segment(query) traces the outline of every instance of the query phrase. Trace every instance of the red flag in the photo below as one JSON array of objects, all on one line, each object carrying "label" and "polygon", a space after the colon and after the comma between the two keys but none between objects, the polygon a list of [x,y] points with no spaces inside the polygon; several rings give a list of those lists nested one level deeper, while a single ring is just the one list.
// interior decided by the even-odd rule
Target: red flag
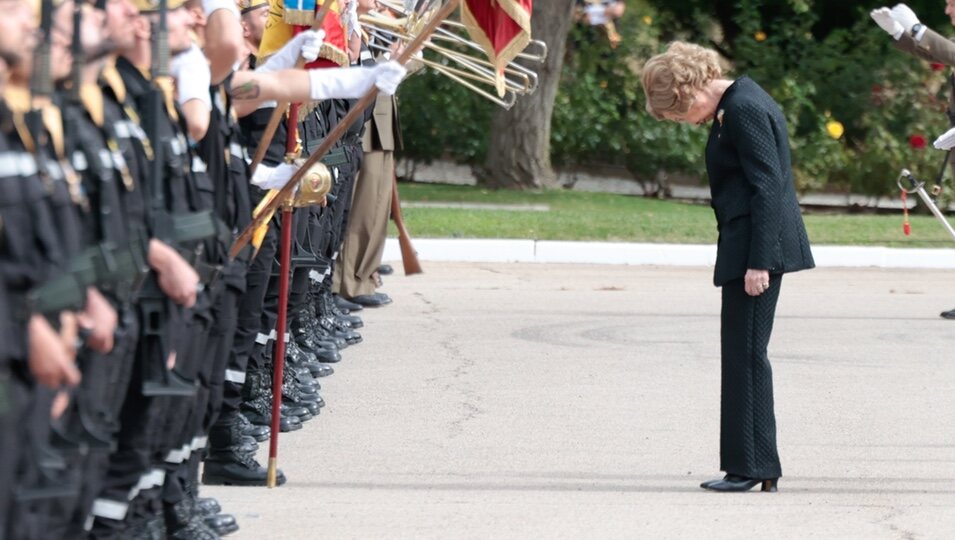
[{"label": "red flag", "polygon": [[472,39],[483,47],[490,60],[497,70],[497,88],[499,95],[503,96],[505,88],[503,70],[528,44],[531,38],[531,17],[533,0],[463,0],[461,13],[462,19]]},{"label": "red flag", "polygon": [[[322,2],[313,0],[270,0],[269,16],[257,55],[260,60],[269,56],[281,48],[298,32],[309,28],[314,20],[317,9],[321,7]],[[322,28],[326,35],[317,60],[305,67],[310,68],[346,66],[350,64],[347,53],[347,42],[336,2],[324,20]]]}]

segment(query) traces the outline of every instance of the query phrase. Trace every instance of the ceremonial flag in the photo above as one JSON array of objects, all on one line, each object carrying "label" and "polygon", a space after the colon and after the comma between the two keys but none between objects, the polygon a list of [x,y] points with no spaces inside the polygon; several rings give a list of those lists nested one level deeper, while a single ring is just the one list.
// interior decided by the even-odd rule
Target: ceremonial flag
[{"label": "ceremonial flag", "polygon": [[[314,0],[270,0],[269,15],[257,55],[258,59],[262,61],[285,45],[296,33],[310,28],[315,18],[315,14],[322,4]],[[318,60],[306,66],[306,68],[334,67],[344,67],[350,64],[347,52],[347,40],[340,14],[340,7],[337,1],[333,0],[333,4],[321,27],[325,32],[324,42],[320,50]]]},{"label": "ceremonial flag", "polygon": [[503,71],[506,65],[514,59],[529,44],[531,37],[531,17],[533,0],[463,0],[461,12],[462,22],[467,28],[472,40],[482,46],[497,72],[496,85],[499,96],[504,96],[505,88]]}]

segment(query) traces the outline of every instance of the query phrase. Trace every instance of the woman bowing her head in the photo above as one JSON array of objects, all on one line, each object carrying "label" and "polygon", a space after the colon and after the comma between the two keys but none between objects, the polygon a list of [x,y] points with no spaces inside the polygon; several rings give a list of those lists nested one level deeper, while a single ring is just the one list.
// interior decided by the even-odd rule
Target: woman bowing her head
[{"label": "woman bowing her head", "polygon": [[697,45],[674,41],[665,52],[650,59],[643,68],[642,79],[648,113],[658,119],[697,125],[712,123],[704,154],[719,235],[713,284],[722,288],[721,330],[721,356],[722,378],[720,456],[724,478],[702,483],[702,488],[717,491],[746,491],[760,484],[763,491],[775,491],[781,470],[776,441],[772,372],[767,353],[783,274],[815,267],[796,195],[792,172],[786,122],[780,107],[756,82],[745,76],[735,80],[724,79],[716,52]]}]

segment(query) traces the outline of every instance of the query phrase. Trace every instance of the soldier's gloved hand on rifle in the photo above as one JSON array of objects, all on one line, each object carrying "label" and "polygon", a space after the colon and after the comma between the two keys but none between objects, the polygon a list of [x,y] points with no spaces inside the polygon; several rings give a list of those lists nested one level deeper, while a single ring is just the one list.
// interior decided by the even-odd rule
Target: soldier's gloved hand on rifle
[{"label": "soldier's gloved hand on rifle", "polygon": [[295,67],[300,56],[307,63],[317,60],[325,35],[324,30],[307,30],[297,35],[288,42],[278,51],[268,58],[268,60],[254,70],[259,73],[267,73]]},{"label": "soldier's gloved hand on rifle", "polygon": [[[891,11],[893,19],[899,23],[903,27],[905,32],[911,32],[914,26],[920,24],[920,22],[913,10],[903,3],[901,3],[894,6]],[[922,27],[918,34],[913,36],[918,42],[922,37],[926,29]]]},{"label": "soldier's gloved hand on rifle", "polygon": [[199,276],[190,264],[184,259],[171,247],[160,241],[153,239],[149,243],[148,262],[149,266],[158,273],[158,284],[161,290],[177,304],[190,309],[195,304],[199,283]]},{"label": "soldier's gloved hand on rifle", "polygon": [[207,60],[199,46],[194,43],[190,48],[174,57],[170,63],[170,73],[176,82],[177,101],[181,106],[191,100],[197,100],[206,105],[211,112],[212,104],[209,89],[211,85],[211,74]]},{"label": "soldier's gloved hand on rifle", "polygon": [[89,332],[86,342],[89,347],[95,351],[105,354],[110,352],[113,348],[115,331],[118,323],[118,317],[115,310],[106,298],[94,288],[87,288],[86,308],[76,316],[80,326]]},{"label": "soldier's gloved hand on rifle", "polygon": [[280,189],[285,186],[299,168],[298,166],[282,163],[275,167],[271,167],[260,164],[256,169],[251,179],[251,183],[263,190]]},{"label": "soldier's gloved hand on rifle", "polygon": [[896,40],[900,39],[905,30],[901,23],[900,23],[893,18],[891,10],[887,7],[883,7],[871,11],[870,16],[881,28]]},{"label": "soldier's gloved hand on rifle", "polygon": [[938,149],[943,150],[949,150],[955,147],[955,126],[943,134],[941,135],[934,141],[933,146]]},{"label": "soldier's gloved hand on rifle", "polygon": [[31,374],[37,382],[52,389],[57,389],[67,386],[76,386],[81,381],[81,374],[74,364],[73,355],[62,338],[42,315],[33,315],[30,319],[28,325],[28,363]]}]

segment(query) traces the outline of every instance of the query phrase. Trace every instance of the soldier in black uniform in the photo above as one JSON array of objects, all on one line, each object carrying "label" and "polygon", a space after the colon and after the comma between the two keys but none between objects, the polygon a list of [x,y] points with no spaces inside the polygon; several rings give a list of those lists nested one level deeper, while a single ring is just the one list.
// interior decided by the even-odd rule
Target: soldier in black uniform
[{"label": "soldier in black uniform", "polygon": [[[21,113],[14,113],[4,102],[0,104],[0,240],[0,290],[5,293],[0,301],[0,316],[3,320],[4,343],[0,347],[0,484],[0,537],[23,537],[40,530],[40,524],[19,513],[25,506],[16,502],[15,491],[31,487],[19,481],[29,472],[17,467],[31,462],[23,459],[25,453],[36,450],[25,437],[24,420],[30,413],[29,406],[36,397],[39,383],[54,389],[80,381],[68,348],[44,316],[31,312],[25,292],[40,284],[54,273],[54,264],[60,257],[56,230],[46,199],[48,193],[39,176],[34,156],[26,152],[21,138],[24,118]],[[36,25],[31,6],[24,2],[11,2],[5,5],[5,16],[0,23],[0,85],[4,84],[12,70],[22,70],[32,57]]]},{"label": "soldier in black uniform", "polygon": [[[24,93],[24,83],[32,66],[22,61],[14,71],[7,94],[14,106],[11,118],[19,143],[34,151],[34,161],[46,191],[46,201],[58,233],[48,242],[37,243],[37,248],[55,244],[57,268],[47,282],[28,295],[33,306],[47,305],[48,309],[39,309],[50,317],[49,304],[61,304],[74,290],[76,299],[71,301],[78,312],[76,320],[85,330],[86,336],[78,357],[84,373],[84,386],[69,396],[61,392],[54,397],[41,386],[33,386],[30,395],[33,417],[20,437],[27,450],[21,455],[18,479],[20,498],[14,510],[16,519],[8,531],[15,537],[74,536],[81,531],[79,523],[70,521],[78,504],[79,474],[93,448],[100,451],[108,448],[109,438],[101,429],[98,389],[105,383],[101,360],[115,350],[116,311],[114,305],[93,286],[98,287],[114,300],[133,282],[134,260],[145,261],[145,242],[139,242],[134,253],[124,234],[127,228],[119,217],[118,198],[113,185],[89,184],[64,161],[72,150],[65,141],[61,110],[51,105],[44,105],[41,123],[33,113],[24,113],[30,107]],[[48,65],[54,68],[48,73],[33,73],[39,95],[46,96],[48,81],[66,79],[70,69],[69,52],[61,38],[53,42]],[[49,4],[44,7],[54,29],[69,38],[72,2],[55,8]],[[58,385],[40,370],[33,370],[38,382],[55,389]],[[61,324],[63,339],[74,340],[68,333],[71,324],[60,316],[51,319]],[[56,419],[51,433],[49,423],[51,397]],[[112,159],[109,155],[97,154],[99,162]],[[29,270],[43,275],[43,264]],[[34,211],[37,223],[43,223],[42,216]],[[57,468],[61,471],[53,476],[48,470]],[[73,284],[65,290],[61,285],[68,282]],[[36,356],[38,363],[46,360],[41,356]],[[40,248],[39,253],[53,253]]]},{"label": "soldier in black uniform", "polygon": [[[56,537],[81,537],[95,497],[99,490],[119,420],[119,407],[127,389],[132,371],[138,327],[132,304],[134,283],[145,265],[148,241],[142,196],[119,148],[114,125],[107,123],[103,97],[96,82],[109,52],[103,29],[106,16],[103,12],[84,5],[79,17],[73,17],[72,36],[84,36],[71,46],[73,57],[73,73],[57,70],[57,83],[62,87],[57,97],[62,109],[65,152],[80,179],[87,201],[81,220],[85,244],[101,246],[102,252],[111,252],[119,267],[113,270],[125,277],[101,285],[106,301],[120,316],[110,352],[84,348],[79,352],[79,362],[83,375],[82,385],[74,395],[74,407],[69,410],[71,423],[81,426],[79,430],[69,425],[59,425],[59,436],[85,448],[71,464],[83,475],[78,497],[59,500],[50,510],[49,533]],[[66,34],[74,5],[68,1],[57,9],[55,19]],[[82,24],[86,31],[81,32],[76,24]]]},{"label": "soldier in black uniform", "polygon": [[[93,510],[95,517],[93,537],[154,534],[165,525],[171,537],[214,537],[214,533],[194,513],[181,511],[186,489],[174,474],[186,462],[196,442],[194,426],[197,417],[194,382],[202,366],[205,330],[210,322],[211,299],[206,292],[199,296],[200,304],[196,307],[196,284],[189,299],[164,293],[162,272],[139,297],[140,316],[149,322],[142,331],[133,381],[123,407],[118,451],[112,455],[105,487]],[[155,107],[153,83],[144,75],[152,64],[150,34],[156,19],[156,5],[145,3],[137,7],[150,14],[133,18],[134,39],[115,64],[121,80],[108,81],[115,98],[123,96],[130,99],[123,113],[130,118],[140,117],[151,129],[152,138],[134,141],[132,146],[153,160],[144,163],[148,167],[161,163],[144,176],[152,234],[163,241],[176,243],[180,251],[190,257],[205,290],[215,290],[215,254],[221,250],[221,241],[207,237],[210,231],[201,232],[211,214],[204,212],[201,178],[193,175],[203,167],[191,156],[184,133],[183,116],[168,94]],[[177,53],[189,48],[190,15],[177,3],[168,4],[169,49]],[[176,225],[181,217],[196,218],[204,224],[187,232]]]}]

